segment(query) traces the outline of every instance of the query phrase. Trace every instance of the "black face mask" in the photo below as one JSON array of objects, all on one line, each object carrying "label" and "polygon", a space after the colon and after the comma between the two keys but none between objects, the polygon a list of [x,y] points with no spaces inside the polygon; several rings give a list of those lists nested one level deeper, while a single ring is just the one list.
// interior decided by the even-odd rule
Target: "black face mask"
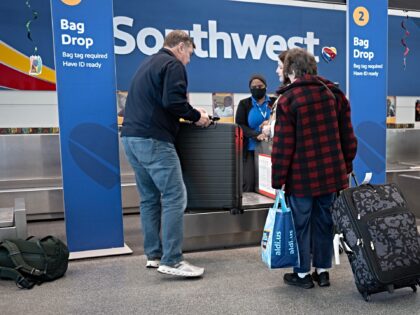
[{"label": "black face mask", "polygon": [[259,100],[265,97],[266,93],[266,88],[251,88],[250,90],[253,98],[256,100]]}]

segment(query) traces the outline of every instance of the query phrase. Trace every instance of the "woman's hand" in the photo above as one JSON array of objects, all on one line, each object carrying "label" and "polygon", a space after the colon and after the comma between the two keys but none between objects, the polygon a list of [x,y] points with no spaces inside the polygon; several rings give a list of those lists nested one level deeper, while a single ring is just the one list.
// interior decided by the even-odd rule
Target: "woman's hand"
[{"label": "woman's hand", "polygon": [[263,141],[267,139],[265,138],[267,138],[265,134],[262,133],[258,135],[257,138],[258,141]]},{"label": "woman's hand", "polygon": [[264,120],[259,127],[260,130],[262,130],[265,125],[269,125],[270,124],[269,120]]},{"label": "woman's hand", "polygon": [[270,124],[266,124],[268,125],[264,125],[262,128],[262,132],[266,137],[270,137],[271,135],[271,128]]}]

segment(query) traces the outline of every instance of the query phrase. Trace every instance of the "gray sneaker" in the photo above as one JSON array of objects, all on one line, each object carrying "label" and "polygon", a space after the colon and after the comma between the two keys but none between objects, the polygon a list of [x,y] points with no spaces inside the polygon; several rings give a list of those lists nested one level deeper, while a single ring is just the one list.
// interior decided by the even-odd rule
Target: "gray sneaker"
[{"label": "gray sneaker", "polygon": [[174,266],[172,266],[160,265],[157,271],[161,273],[166,274],[177,276],[188,277],[200,277],[202,276],[204,272],[204,268],[198,267],[191,264],[186,261],[182,261]]},{"label": "gray sneaker", "polygon": [[160,264],[160,260],[159,259],[156,259],[152,260],[147,260],[146,264],[146,268],[158,268]]}]

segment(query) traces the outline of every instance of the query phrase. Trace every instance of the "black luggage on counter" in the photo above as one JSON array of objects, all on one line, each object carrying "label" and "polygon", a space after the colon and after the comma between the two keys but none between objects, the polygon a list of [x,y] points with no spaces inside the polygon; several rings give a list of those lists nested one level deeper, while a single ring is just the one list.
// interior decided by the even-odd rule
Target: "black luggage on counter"
[{"label": "black luggage on counter", "polygon": [[415,285],[420,285],[420,237],[417,230],[416,219],[413,213],[407,209],[407,204],[399,188],[394,184],[375,185],[365,184],[360,186],[347,189],[341,192],[332,207],[332,217],[338,231],[343,234],[342,245],[348,256],[354,276],[357,288],[367,302],[372,294],[387,291],[391,293],[396,289],[410,286],[415,293],[417,289]]},{"label": "black luggage on counter", "polygon": [[207,128],[201,128],[191,124],[182,124],[176,142],[176,146],[180,159],[182,167],[184,181],[186,185],[188,198],[187,210],[229,210],[233,214],[242,213],[242,130],[238,125],[225,123],[213,123]]}]

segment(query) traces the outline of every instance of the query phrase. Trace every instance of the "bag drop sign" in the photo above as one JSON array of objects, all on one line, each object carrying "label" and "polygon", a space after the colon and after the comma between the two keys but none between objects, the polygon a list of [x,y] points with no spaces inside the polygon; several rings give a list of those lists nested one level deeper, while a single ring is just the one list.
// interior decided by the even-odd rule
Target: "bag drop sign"
[{"label": "bag drop sign", "polygon": [[[353,57],[356,58],[362,59],[366,59],[370,61],[374,58],[375,54],[373,51],[368,51],[369,45],[369,40],[367,39],[359,39],[358,37],[354,37],[353,42],[354,47],[358,47],[353,49]],[[364,49],[366,50],[361,50]]]},{"label": "bag drop sign", "polygon": [[[70,251],[74,253],[105,249],[124,250],[124,237],[122,219],[121,189],[118,144],[118,134],[116,104],[115,64],[113,34],[113,0],[96,0],[82,1],[72,7],[61,1],[51,0],[52,23],[53,27],[56,80],[60,128],[60,141],[67,243]],[[98,146],[98,138],[102,143]]]},{"label": "bag drop sign", "polygon": [[77,22],[79,23],[69,21],[66,19],[60,19],[60,29],[64,31],[70,31],[72,34],[61,34],[61,41],[62,45],[80,46],[89,49],[94,43],[94,39],[90,37],[74,36],[77,35],[81,35],[85,33],[85,24],[81,22]]},{"label": "bag drop sign", "polygon": [[388,5],[388,1],[377,1],[347,0],[347,52],[348,56],[347,71],[347,92],[352,109],[351,113],[353,126],[358,139],[359,148],[356,158],[353,162],[353,167],[358,175],[373,172],[373,183],[382,183],[386,181],[386,128],[385,124],[388,83]]}]

